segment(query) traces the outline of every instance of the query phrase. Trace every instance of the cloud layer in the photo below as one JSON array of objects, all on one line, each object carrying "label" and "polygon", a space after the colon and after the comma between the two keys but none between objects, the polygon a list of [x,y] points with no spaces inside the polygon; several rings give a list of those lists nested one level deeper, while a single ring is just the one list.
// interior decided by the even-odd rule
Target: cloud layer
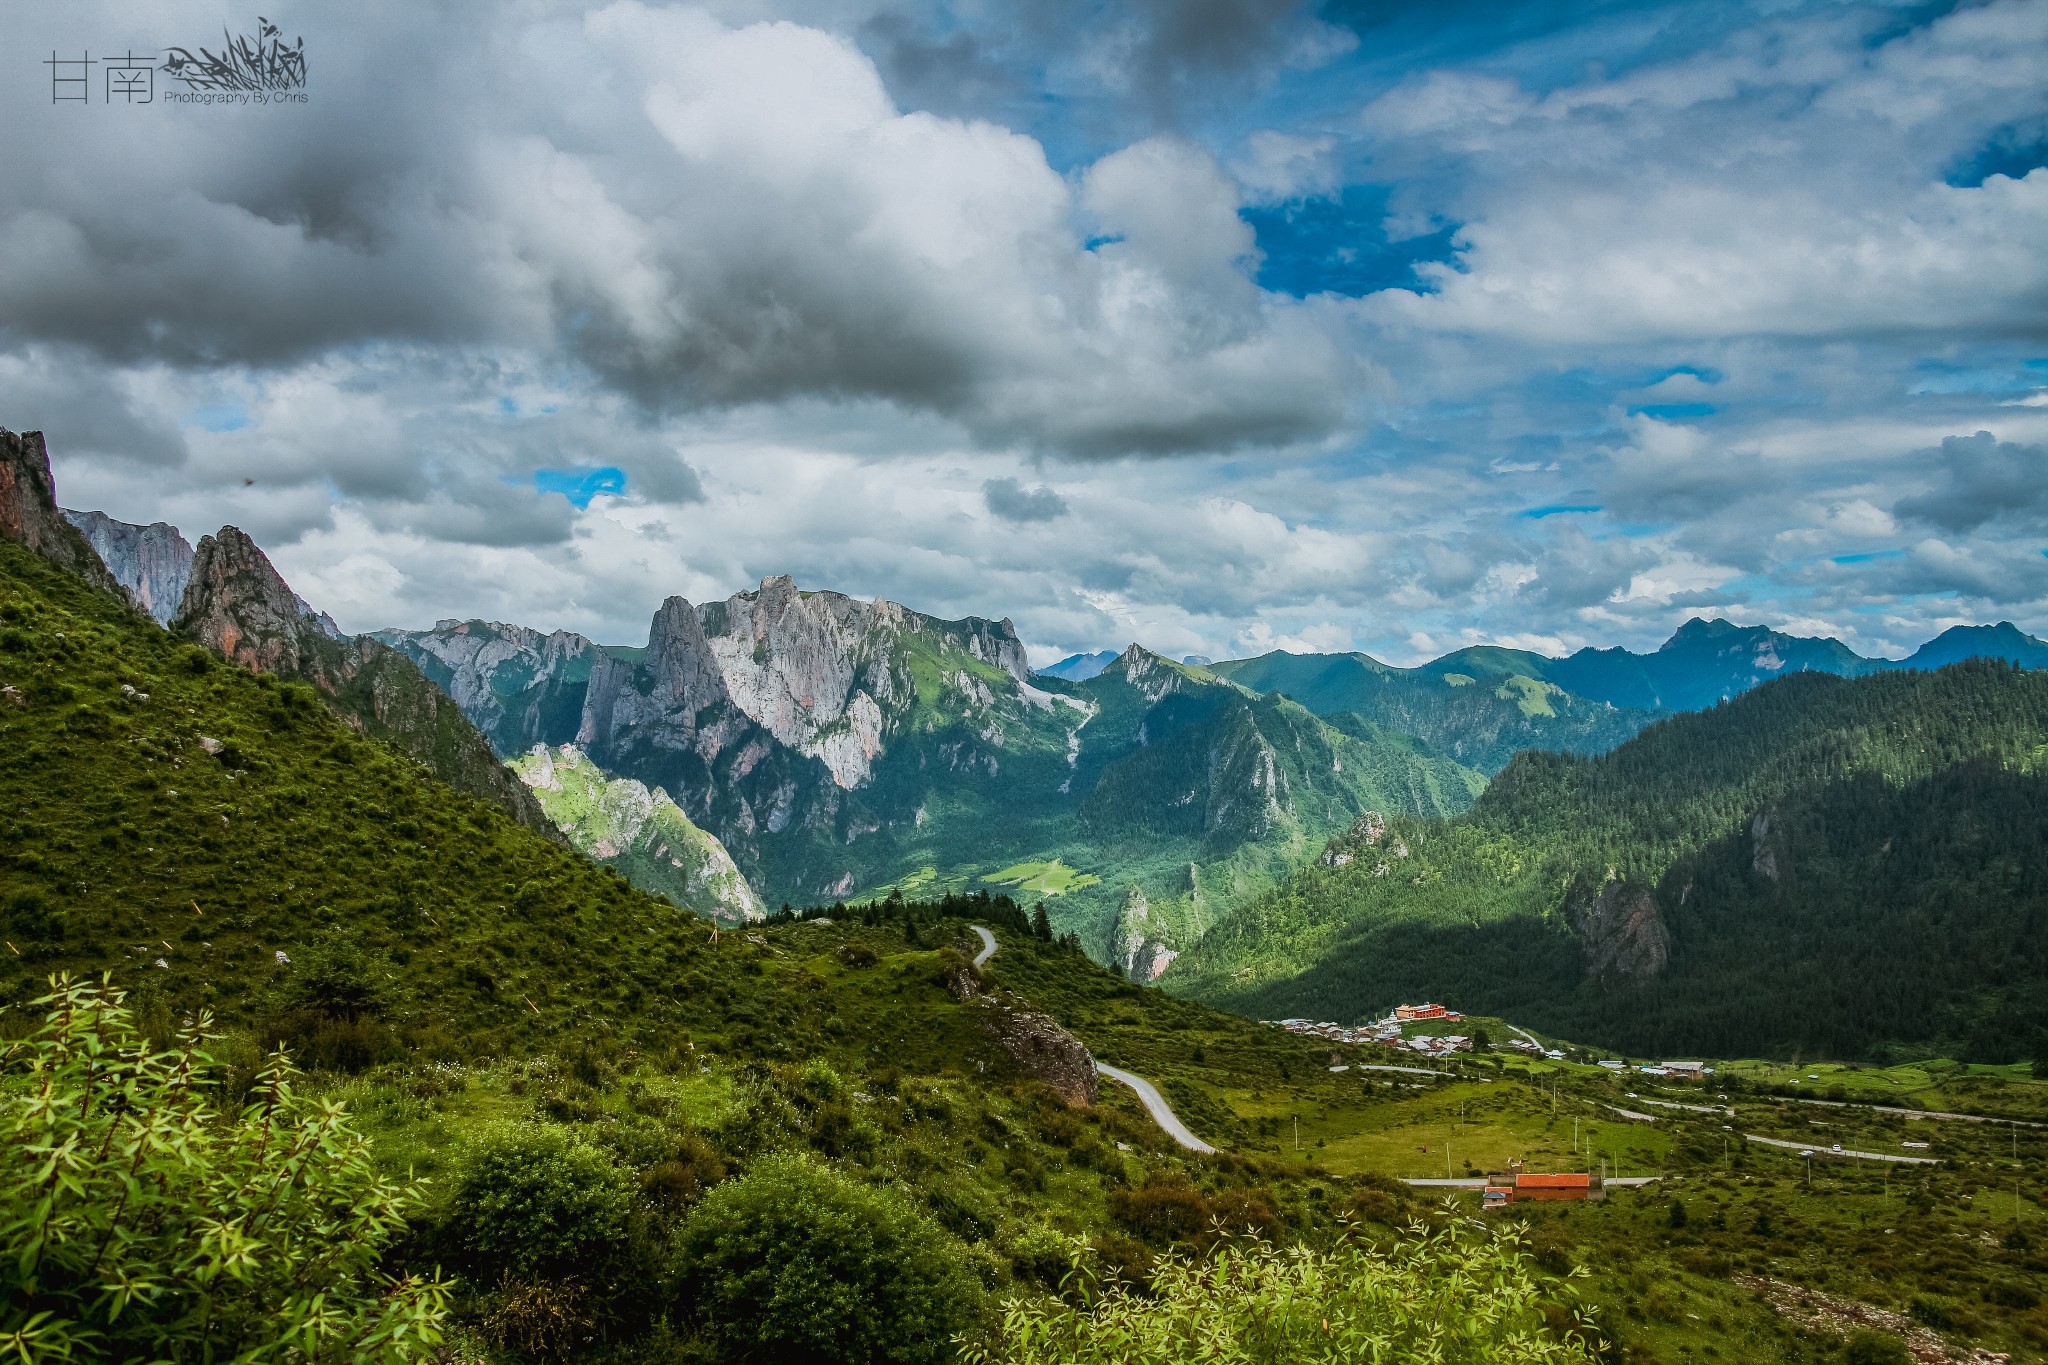
[{"label": "cloud layer", "polygon": [[[40,66],[1,95],[19,136],[0,145],[0,423],[48,429],[67,501],[201,531],[233,519],[271,546],[303,592],[357,628],[474,612],[626,638],[668,592],[717,597],[773,572],[939,611],[1013,616],[1042,656],[1140,639],[1171,653],[1362,647],[1400,658],[1482,639],[1545,647],[1654,642],[1695,611],[1790,623],[1898,653],[1951,622],[2006,617],[2048,634],[2048,155],[2048,2],[2007,0],[1911,19],[1879,6],[1597,7],[1567,23],[1546,9],[1431,12],[1226,0],[1082,10],[1057,0],[1023,6],[735,4],[715,7],[432,4],[280,20],[308,40],[310,103],[268,110],[51,105]],[[219,21],[196,7],[98,4],[16,16],[16,53],[195,41]]]}]

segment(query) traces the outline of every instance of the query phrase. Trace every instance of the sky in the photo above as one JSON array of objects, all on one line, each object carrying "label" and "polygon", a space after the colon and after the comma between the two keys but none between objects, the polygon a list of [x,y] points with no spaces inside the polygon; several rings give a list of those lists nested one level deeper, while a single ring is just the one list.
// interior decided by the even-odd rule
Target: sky
[{"label": "sky", "polygon": [[259,18],[212,4],[82,2],[0,8],[0,426],[46,431],[63,503],[201,534],[231,522],[257,538],[301,594],[354,631],[480,616],[636,644],[662,598],[719,599],[773,574],[942,616],[1011,617],[1037,662],[1134,641],[1172,655],[1361,649],[1406,664],[1467,644],[1653,647],[1694,614],[1840,637],[1864,653],[1902,655],[1950,624],[2007,620],[2048,633],[2048,0],[1958,4],[1193,0],[850,0],[846,3],[268,3],[264,15],[305,52],[304,102],[197,103],[159,69],[147,105],[52,61],[219,47]]}]

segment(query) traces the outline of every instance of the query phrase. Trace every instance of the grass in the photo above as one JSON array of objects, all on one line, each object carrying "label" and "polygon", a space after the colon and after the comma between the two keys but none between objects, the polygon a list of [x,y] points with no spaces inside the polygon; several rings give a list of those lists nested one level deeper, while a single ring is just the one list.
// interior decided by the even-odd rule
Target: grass
[{"label": "grass", "polygon": [[[349,1102],[391,1170],[417,1169],[444,1194],[474,1140],[505,1123],[563,1123],[643,1175],[701,1141],[734,1173],[764,1151],[805,1146],[918,1202],[992,1289],[1018,1293],[1045,1284],[1030,1248],[1035,1229],[1090,1233],[1138,1265],[1166,1246],[1117,1211],[1157,1181],[1185,1180],[1206,1199],[1237,1191],[1271,1202],[1276,1237],[1313,1244],[1356,1216],[1388,1235],[1411,1216],[1467,1217],[1472,1201],[1389,1186],[1388,1177],[1437,1176],[1446,1143],[1455,1174],[1517,1157],[1555,1170],[1599,1161],[1668,1179],[1596,1205],[1518,1208],[1552,1274],[1579,1263],[1630,1361],[1823,1360],[1833,1347],[1793,1335],[1736,1276],[1766,1275],[1951,1323],[1950,1333],[2038,1362],[2048,1346],[2048,1131],[1799,1104],[1806,1091],[2024,1117],[2048,1110],[2048,1087],[2020,1070],[1920,1060],[1890,1068],[1730,1063],[1706,1087],[1509,1054],[1424,1062],[1448,1079],[1327,1069],[1417,1058],[1314,1042],[1118,979],[1080,956],[999,923],[990,981],[1058,1017],[1100,1057],[1153,1079],[1218,1158],[1181,1152],[1113,1085],[1092,1110],[1070,1111],[1019,1070],[945,988],[950,948],[968,946],[965,920],[853,914],[721,934],[441,784],[323,711],[309,692],[230,670],[11,546],[0,546],[0,681],[23,698],[0,703],[1,992],[18,1007],[51,970],[116,971],[156,1030],[209,1003],[231,1029],[222,1051],[242,1066],[267,1037],[304,1037],[326,1093]],[[293,1002],[297,971],[339,940],[355,946],[379,1003],[342,1049]],[[1939,1168],[1887,1172],[1738,1142],[1744,1132],[1879,1150],[1926,1139]],[[1727,1093],[1736,1118],[1674,1111],[1647,1125],[1618,1119],[1629,1094],[1687,1102]],[[200,734],[232,746],[232,764],[204,753]]]},{"label": "grass", "polygon": [[1103,878],[1067,866],[1058,858],[1042,862],[1020,862],[981,877],[982,882],[1013,889],[1025,895],[1060,896],[1070,891],[1100,884]]}]

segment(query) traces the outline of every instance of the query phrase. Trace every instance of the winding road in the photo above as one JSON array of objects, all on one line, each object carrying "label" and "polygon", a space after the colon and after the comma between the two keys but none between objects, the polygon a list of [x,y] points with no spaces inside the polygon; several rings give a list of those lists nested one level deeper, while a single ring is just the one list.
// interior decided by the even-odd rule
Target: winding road
[{"label": "winding road", "polygon": [[[1091,1058],[1097,1072],[1130,1088],[1155,1122],[1183,1148],[1203,1154],[1215,1154],[1217,1149],[1196,1136],[1177,1116],[1154,1085],[1143,1077]],[[969,925],[984,945],[972,962],[977,968],[985,963],[998,951],[998,944],[992,933],[983,926]]]},{"label": "winding road", "polygon": [[1126,1086],[1135,1092],[1141,1103],[1157,1124],[1182,1147],[1203,1154],[1213,1154],[1218,1150],[1193,1134],[1172,1110],[1158,1090],[1143,1077],[1096,1060],[1093,1064],[1099,1073]]}]

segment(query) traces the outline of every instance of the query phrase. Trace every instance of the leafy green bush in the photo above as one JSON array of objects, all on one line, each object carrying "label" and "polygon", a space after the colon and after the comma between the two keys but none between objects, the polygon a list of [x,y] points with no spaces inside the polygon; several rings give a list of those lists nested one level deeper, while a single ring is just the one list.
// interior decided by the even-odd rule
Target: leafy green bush
[{"label": "leafy green bush", "polygon": [[1429,1360],[1444,1365],[1589,1365],[1597,1359],[1595,1344],[1547,1328],[1544,1291],[1511,1229],[1491,1238],[1454,1229],[1403,1241],[1384,1253],[1348,1241],[1326,1251],[1297,1246],[1283,1252],[1260,1240],[1227,1240],[1209,1258],[1161,1257],[1142,1292],[1102,1272],[1086,1243],[1077,1248],[1066,1288],[1073,1301],[1019,1298],[1005,1303],[1001,1345],[965,1347],[962,1359],[970,1365],[1167,1365],[1196,1360],[1215,1365],[1313,1365],[1318,1362]]},{"label": "leafy green bush", "polygon": [[119,991],[59,975],[35,1006],[47,1012],[37,1032],[0,1050],[0,1356],[27,1362],[85,1360],[231,1360],[250,1363],[331,1358],[386,1365],[423,1358],[438,1341],[447,1294],[439,1282],[392,1279],[378,1270],[380,1254],[418,1202],[417,1189],[378,1176],[365,1138],[352,1131],[340,1104],[312,1104],[293,1093],[295,1071],[281,1052],[262,1065],[243,1111],[224,1114],[216,1101],[223,1071],[201,1047],[210,1036],[206,1017],[181,1035],[175,1052],[157,1052],[138,1031]]},{"label": "leafy green bush", "polygon": [[472,1157],[453,1195],[445,1228],[456,1264],[481,1285],[504,1280],[583,1280],[616,1261],[627,1234],[634,1193],[633,1178],[606,1155],[552,1126],[524,1125],[497,1134]]},{"label": "leafy green bush", "polygon": [[948,1238],[890,1193],[857,1186],[805,1157],[778,1155],[759,1161],[746,1176],[715,1188],[693,1212],[682,1233],[677,1278],[677,1309],[694,1320],[724,1358],[803,1365],[890,1361],[911,1365],[948,1358],[953,1336],[971,1321],[979,1289],[947,1250]]},{"label": "leafy green bush", "polygon": [[1857,1329],[1847,1338],[1843,1354],[1844,1365],[1913,1365],[1915,1358],[1898,1337],[1865,1329]]}]

